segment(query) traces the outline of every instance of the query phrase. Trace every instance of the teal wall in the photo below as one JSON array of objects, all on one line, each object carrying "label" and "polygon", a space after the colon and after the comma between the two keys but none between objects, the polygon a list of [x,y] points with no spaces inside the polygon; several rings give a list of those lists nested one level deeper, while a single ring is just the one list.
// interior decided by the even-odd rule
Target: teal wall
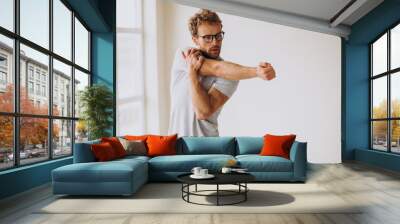
[{"label": "teal wall", "polygon": [[1,188],[0,193],[0,199],[25,191],[38,186],[42,185],[51,181],[51,171],[56,168],[62,166],[72,163],[72,157],[60,159],[59,160],[47,161],[43,163],[26,166],[0,172],[0,184]]},{"label": "teal wall", "polygon": [[355,152],[355,160],[358,161],[369,164],[370,165],[376,166],[395,171],[400,172],[400,155],[389,153],[377,151],[373,151],[365,149],[356,149]]},{"label": "teal wall", "polygon": [[114,97],[114,110],[113,112],[114,116],[109,119],[113,119],[113,127],[110,127],[109,132],[110,134],[115,135],[115,92],[116,94],[115,84],[115,37],[114,33],[110,32],[111,33],[92,33],[92,69],[92,83],[98,83],[103,84],[107,86],[112,90]]},{"label": "teal wall", "polygon": [[368,76],[369,78],[368,63],[368,46],[348,43],[346,43],[344,48],[345,60],[345,73],[344,82],[342,88],[345,88],[345,94],[346,98],[344,103],[345,116],[341,119],[345,119],[345,130],[343,134],[344,138],[344,142],[342,154],[342,160],[350,160],[354,159],[354,149],[359,147],[366,148],[369,146],[369,84]]},{"label": "teal wall", "polygon": [[[116,4],[115,0],[89,0],[85,1],[79,0],[66,0],[82,19],[92,32],[91,44],[92,42],[91,61],[92,61],[91,68],[93,74],[92,79],[92,83],[103,83],[110,87],[115,96],[115,20]],[[47,183],[51,181],[51,171],[56,168],[62,166],[72,163],[72,157],[49,161],[8,170],[0,172],[0,199],[2,199]],[[114,125],[109,129],[111,133],[115,133],[115,121]],[[115,103],[114,106],[114,115],[111,119],[115,120]]]},{"label": "teal wall", "polygon": [[[369,43],[393,25],[400,21],[400,0],[386,0],[357,22],[351,28],[351,34],[348,40],[342,40],[343,57],[342,92],[345,96],[342,103],[342,142],[342,160],[356,160],[390,169],[397,170],[400,166],[399,156],[389,155],[391,159],[387,159],[387,155],[382,156],[380,152],[369,150],[370,135],[369,110],[370,105],[369,88]],[[397,160],[397,165],[392,162]]]},{"label": "teal wall", "polygon": [[92,31],[99,32],[112,32],[113,28],[115,25],[115,0],[64,0],[72,7],[85,22],[86,25],[91,28]]}]

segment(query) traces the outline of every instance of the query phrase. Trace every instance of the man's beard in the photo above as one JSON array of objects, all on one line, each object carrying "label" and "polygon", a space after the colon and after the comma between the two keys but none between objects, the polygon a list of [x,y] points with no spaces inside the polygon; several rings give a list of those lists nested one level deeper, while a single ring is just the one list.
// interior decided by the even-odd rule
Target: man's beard
[{"label": "man's beard", "polygon": [[217,56],[210,55],[208,52],[201,50],[202,55],[206,58],[212,59],[216,59],[219,58],[219,52]]}]

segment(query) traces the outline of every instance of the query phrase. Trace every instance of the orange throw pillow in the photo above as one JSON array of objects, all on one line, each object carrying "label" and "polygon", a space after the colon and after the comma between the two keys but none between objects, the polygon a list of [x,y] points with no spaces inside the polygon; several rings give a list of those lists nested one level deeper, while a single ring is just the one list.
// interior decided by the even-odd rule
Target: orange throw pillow
[{"label": "orange throw pillow", "polygon": [[126,135],[123,137],[127,140],[131,141],[135,141],[139,140],[142,141],[146,141],[149,135],[134,136],[132,135]]},{"label": "orange throw pillow", "polygon": [[91,149],[97,161],[101,161],[99,162],[105,161],[109,161],[117,158],[117,157],[113,148],[111,144],[107,142],[103,142],[98,144],[93,144],[91,145]]},{"label": "orange throw pillow", "polygon": [[295,141],[296,135],[292,134],[291,135],[277,136],[266,134],[264,137],[264,144],[262,149],[260,153],[260,155],[265,156],[278,156],[290,159],[290,150],[293,143]]},{"label": "orange throw pillow", "polygon": [[102,139],[101,137],[101,142],[106,142],[110,143],[110,144],[114,150],[117,157],[118,158],[125,157],[126,155],[126,151],[121,143],[117,137],[103,137]]},{"label": "orange throw pillow", "polygon": [[148,155],[152,157],[156,156],[167,155],[175,155],[176,153],[176,148],[177,134],[169,136],[161,136],[151,135],[147,137]]}]

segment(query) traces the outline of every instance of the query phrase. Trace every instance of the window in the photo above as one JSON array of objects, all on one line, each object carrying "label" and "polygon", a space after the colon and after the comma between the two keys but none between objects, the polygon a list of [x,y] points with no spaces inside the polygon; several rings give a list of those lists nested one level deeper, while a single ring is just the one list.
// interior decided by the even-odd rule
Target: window
[{"label": "window", "polygon": [[[85,87],[89,86],[89,74],[84,73],[78,70],[75,70],[75,84],[74,82],[75,90],[74,96],[75,98],[75,117],[80,117],[81,113],[80,100],[81,90],[82,92],[85,88]],[[77,121],[79,122],[76,122],[75,139],[76,142],[85,141],[88,139],[87,136],[87,128],[85,122],[81,121]]]},{"label": "window", "polygon": [[39,81],[40,81],[40,70],[38,69],[36,69],[36,80]]},{"label": "window", "polygon": [[46,97],[46,86],[42,85],[42,96]]},{"label": "window", "polygon": [[32,66],[29,66],[29,72],[28,70],[29,78],[29,79],[33,80],[34,79],[34,75],[33,68]]},{"label": "window", "polygon": [[[53,61],[54,66],[53,73],[54,82],[53,85],[54,92],[53,99],[53,108],[57,108],[53,110],[53,114],[56,115],[60,115],[64,117],[66,116],[68,117],[72,117],[72,108],[68,107],[64,113],[60,113],[62,112],[54,105],[59,103],[58,99],[59,93],[60,90],[60,97],[61,102],[64,102],[64,95],[69,96],[73,95],[70,89],[65,89],[64,87],[65,83],[69,83],[72,84],[72,70],[71,66],[69,66],[55,59]],[[72,102],[70,102],[69,103],[69,105],[72,105]],[[70,100],[72,101],[72,98],[70,97],[69,101]]]},{"label": "window", "polygon": [[28,84],[28,90],[29,94],[33,94],[34,92],[34,85],[32,81],[29,81]]},{"label": "window", "polygon": [[53,157],[59,157],[67,155],[70,155],[72,152],[72,121],[70,120],[66,120],[56,119],[54,120],[53,121],[53,142],[54,148],[53,153]]},{"label": "window", "polygon": [[[0,29],[0,170],[9,169],[25,165],[72,155],[75,136],[79,136],[79,139],[87,139],[87,132],[85,124],[79,120],[79,113],[74,113],[76,102],[80,97],[74,95],[90,83],[90,32],[85,25],[75,14],[66,1],[58,0],[0,0],[0,26],[5,29]],[[19,83],[18,88],[14,88],[14,77],[18,77]],[[14,2],[19,2],[18,12],[14,14]],[[19,21],[16,26],[14,31],[14,21]],[[19,58],[18,64],[13,58]],[[15,65],[20,65],[15,72]],[[19,95],[13,92],[19,90]],[[14,112],[14,106],[19,110]],[[5,83],[7,87],[1,87]]]},{"label": "window", "polygon": [[40,84],[36,84],[36,95],[40,95]]},{"label": "window", "polygon": [[59,90],[55,89],[53,95],[53,115],[59,115],[58,104],[58,91]]},{"label": "window", "polygon": [[0,72],[0,84],[5,85],[6,85],[7,81],[7,74],[5,72],[1,71]]},{"label": "window", "polygon": [[0,9],[2,9],[0,15],[0,26],[11,31],[15,30],[14,29],[13,19],[14,15],[14,0],[1,0],[0,3]]},{"label": "window", "polygon": [[3,93],[7,91],[7,76],[6,72],[0,70],[0,93]]},{"label": "window", "polygon": [[8,83],[7,78],[7,67],[8,69],[7,62],[7,56],[3,54],[0,53],[0,90],[1,92],[5,92],[6,91],[7,83]]},{"label": "window", "polygon": [[391,69],[395,69],[400,67],[400,25],[397,25],[396,27],[391,30],[391,45],[390,43],[391,49]]},{"label": "window", "polygon": [[[11,64],[13,56],[14,46],[13,40],[0,33],[0,91],[0,112],[14,112],[14,84],[13,82],[14,78],[13,67]],[[1,20],[3,15],[0,15]],[[0,7],[2,4],[0,2]],[[1,149],[1,143],[0,146]],[[0,162],[1,165],[1,159]]]},{"label": "window", "polygon": [[72,17],[72,12],[59,0],[53,0],[53,19],[54,27],[53,32],[54,52],[67,59],[71,61],[72,35],[72,25],[71,21]]},{"label": "window", "polygon": [[373,59],[372,58],[373,63],[372,69],[373,71],[373,76],[383,73],[387,71],[387,34],[384,34],[383,36],[378,39],[375,43],[373,43],[372,47],[373,55],[372,53]]},{"label": "window", "polygon": [[6,68],[7,66],[7,57],[4,55],[0,55],[0,67]]},{"label": "window", "polygon": [[[47,160],[49,158],[48,129],[48,119],[27,117],[21,117],[20,120],[20,134],[19,145],[20,143],[19,151],[20,161],[21,165]],[[36,104],[40,104],[39,100]],[[35,135],[31,134],[35,132]]]},{"label": "window", "polygon": [[81,112],[81,108],[79,106],[80,100],[80,96],[81,92],[85,89],[85,87],[89,85],[89,75],[78,70],[75,70],[75,95],[74,93],[75,99],[75,117],[80,117]]},{"label": "window", "polygon": [[2,136],[2,138],[0,138],[0,170],[3,169],[10,168],[14,166],[14,149],[13,151],[14,145],[14,140],[13,142],[14,136],[14,131],[13,117],[11,116],[6,116],[0,115],[0,136]]},{"label": "window", "polygon": [[36,1],[28,0],[20,0],[20,34],[27,39],[47,49],[49,48],[49,0],[34,0]]},{"label": "window", "polygon": [[86,69],[89,69],[89,33],[87,30],[77,18],[75,18],[75,63]]},{"label": "window", "polygon": [[398,25],[390,29],[378,38],[370,45],[371,59],[371,113],[371,149],[395,153],[400,153],[400,23]]},{"label": "window", "polygon": [[5,92],[6,91],[6,87],[8,82],[7,81],[7,63],[7,56],[3,54],[0,54],[0,90],[1,92]]}]

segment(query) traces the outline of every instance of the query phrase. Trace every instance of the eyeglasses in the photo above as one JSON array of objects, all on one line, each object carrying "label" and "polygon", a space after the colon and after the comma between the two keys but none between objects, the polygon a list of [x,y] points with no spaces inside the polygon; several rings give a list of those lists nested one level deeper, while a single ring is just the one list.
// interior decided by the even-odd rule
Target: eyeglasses
[{"label": "eyeglasses", "polygon": [[210,43],[214,40],[214,37],[216,41],[221,41],[224,39],[224,35],[225,33],[223,31],[214,35],[207,35],[199,36],[199,37],[203,38],[205,42]]}]

